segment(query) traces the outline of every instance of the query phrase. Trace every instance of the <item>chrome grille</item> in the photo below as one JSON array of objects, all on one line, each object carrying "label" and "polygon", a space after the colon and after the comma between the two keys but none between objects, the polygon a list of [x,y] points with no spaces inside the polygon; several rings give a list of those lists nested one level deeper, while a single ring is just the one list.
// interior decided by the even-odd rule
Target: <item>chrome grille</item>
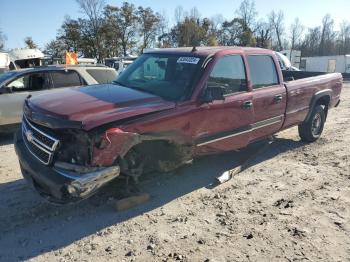
[{"label": "chrome grille", "polygon": [[52,161],[53,156],[56,149],[59,143],[59,140],[45,133],[37,128],[33,125],[24,117],[22,121],[22,133],[24,141],[30,153],[34,156],[45,165],[49,165]]}]

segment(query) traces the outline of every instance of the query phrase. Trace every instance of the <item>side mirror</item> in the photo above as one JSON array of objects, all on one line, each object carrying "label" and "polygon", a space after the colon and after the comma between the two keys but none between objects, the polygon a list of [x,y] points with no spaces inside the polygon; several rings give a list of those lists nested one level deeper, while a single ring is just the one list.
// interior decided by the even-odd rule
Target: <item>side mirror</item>
[{"label": "side mirror", "polygon": [[13,88],[11,87],[4,87],[7,93],[13,93]]},{"label": "side mirror", "polygon": [[225,87],[218,85],[214,85],[210,84],[212,85],[207,85],[201,97],[201,101],[205,103],[208,103],[217,100],[225,100],[224,93]]},{"label": "side mirror", "polygon": [[10,87],[3,86],[1,87],[0,88],[0,94],[11,93],[13,92],[12,88]]}]

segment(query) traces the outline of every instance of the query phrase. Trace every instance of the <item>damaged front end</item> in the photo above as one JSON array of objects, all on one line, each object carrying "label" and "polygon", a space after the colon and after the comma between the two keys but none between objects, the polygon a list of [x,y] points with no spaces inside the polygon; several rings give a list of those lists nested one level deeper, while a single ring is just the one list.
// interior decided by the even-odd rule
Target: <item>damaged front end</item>
[{"label": "damaged front end", "polygon": [[118,128],[108,128],[105,132],[101,129],[88,132],[81,129],[68,128],[64,129],[54,129],[37,124],[24,118],[21,130],[16,134],[15,145],[23,175],[43,197],[51,202],[63,204],[75,202],[87,198],[97,192],[100,188],[121,175],[131,177],[136,183],[141,174],[152,171],[168,172],[192,160],[193,148],[190,143],[181,138],[176,132],[152,134],[140,134],[124,131]]},{"label": "damaged front end", "polygon": [[103,186],[120,175],[120,167],[117,165],[111,165],[107,167],[91,165],[91,148],[89,134],[81,130],[68,129],[56,130],[51,129],[33,122],[24,117],[22,123],[22,128],[15,134],[15,147],[19,160],[23,176],[43,197],[51,202],[58,203],[65,203],[76,202],[92,195],[96,192]]}]

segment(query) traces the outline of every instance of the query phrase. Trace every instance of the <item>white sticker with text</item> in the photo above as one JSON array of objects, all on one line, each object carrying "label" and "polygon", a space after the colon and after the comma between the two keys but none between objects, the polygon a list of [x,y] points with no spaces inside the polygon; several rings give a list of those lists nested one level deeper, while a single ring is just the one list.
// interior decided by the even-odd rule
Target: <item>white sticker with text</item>
[{"label": "white sticker with text", "polygon": [[201,58],[193,57],[179,57],[177,61],[177,63],[183,63],[194,64],[198,64],[198,63],[200,59]]}]

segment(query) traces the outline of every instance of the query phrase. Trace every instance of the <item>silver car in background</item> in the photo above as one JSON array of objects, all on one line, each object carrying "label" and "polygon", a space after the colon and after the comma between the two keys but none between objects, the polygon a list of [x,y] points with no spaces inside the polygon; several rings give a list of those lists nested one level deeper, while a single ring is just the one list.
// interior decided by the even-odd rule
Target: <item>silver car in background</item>
[{"label": "silver car in background", "polygon": [[63,66],[57,65],[59,66],[52,66],[31,68],[11,71],[0,75],[0,132],[5,132],[12,129],[13,126],[21,122],[22,110],[22,106],[25,99],[28,95],[32,95],[45,94],[49,95],[51,90],[58,88],[62,88],[75,87],[87,85],[109,83],[113,81],[117,76],[116,70],[105,66],[90,65]]}]

